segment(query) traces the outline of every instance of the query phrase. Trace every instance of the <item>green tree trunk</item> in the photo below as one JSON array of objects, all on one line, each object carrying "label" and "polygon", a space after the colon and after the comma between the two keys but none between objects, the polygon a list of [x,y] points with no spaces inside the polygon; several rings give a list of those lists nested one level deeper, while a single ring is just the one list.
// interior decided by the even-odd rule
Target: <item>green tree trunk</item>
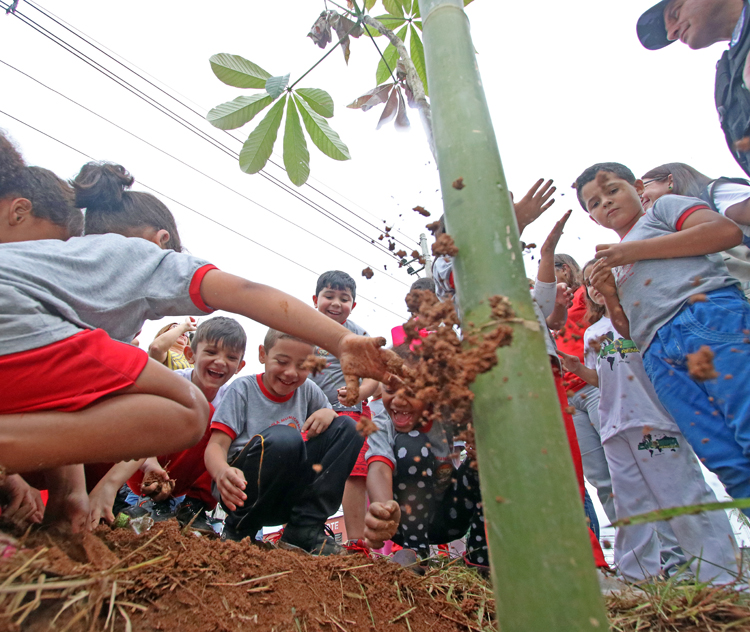
[{"label": "green tree trunk", "polygon": [[[499,350],[499,365],[475,382],[474,421],[483,498],[499,624],[501,632],[532,632],[606,630],[608,625],[595,571],[581,502],[542,332],[520,324],[514,326],[514,344]],[[483,323],[489,319],[488,297],[498,294],[509,297],[519,317],[536,323],[521,253],[518,230],[478,70],[462,0],[420,0],[434,131],[447,228],[460,251],[454,263],[457,291],[464,322]],[[459,190],[451,184],[461,176],[466,187]]]}]

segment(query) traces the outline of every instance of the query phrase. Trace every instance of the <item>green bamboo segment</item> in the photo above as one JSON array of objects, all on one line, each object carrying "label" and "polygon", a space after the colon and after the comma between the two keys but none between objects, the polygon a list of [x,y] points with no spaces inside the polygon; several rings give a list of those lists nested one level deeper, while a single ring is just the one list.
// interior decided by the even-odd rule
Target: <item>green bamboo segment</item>
[{"label": "green bamboo segment", "polygon": [[[499,627],[502,632],[535,632],[605,630],[608,624],[594,566],[580,498],[541,330],[518,324],[515,329],[513,346],[499,349],[499,365],[475,382],[474,421]],[[420,0],[434,131],[447,228],[460,250],[455,262],[455,277],[463,321],[479,324],[489,319],[488,296],[499,294],[510,298],[518,316],[535,323],[515,219],[479,74],[462,0]],[[461,176],[466,187],[457,190],[451,184]]]}]

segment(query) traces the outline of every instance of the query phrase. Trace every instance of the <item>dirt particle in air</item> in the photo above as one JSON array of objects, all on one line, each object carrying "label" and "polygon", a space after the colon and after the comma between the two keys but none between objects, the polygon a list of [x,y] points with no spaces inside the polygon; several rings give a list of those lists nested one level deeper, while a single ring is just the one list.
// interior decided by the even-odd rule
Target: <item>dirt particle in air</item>
[{"label": "dirt particle in air", "polygon": [[691,378],[697,381],[705,381],[717,378],[719,374],[715,369],[713,363],[714,354],[710,347],[704,345],[696,352],[687,354],[687,362],[688,372]]},{"label": "dirt particle in air", "polygon": [[324,357],[320,357],[313,354],[310,354],[305,360],[300,367],[304,370],[308,370],[313,376],[317,375],[325,369],[327,365],[327,361]]},{"label": "dirt particle in air", "polygon": [[374,274],[373,270],[369,267],[366,267],[366,268],[362,270],[362,276],[364,276],[368,280],[372,278]]},{"label": "dirt particle in air", "polygon": [[452,187],[455,189],[459,190],[463,189],[466,185],[464,183],[464,179],[463,177],[459,177],[452,183]]},{"label": "dirt particle in air", "polygon": [[405,250],[401,249],[394,254],[400,258],[405,258],[407,254]]},{"label": "dirt particle in air", "polygon": [[412,209],[424,217],[430,217],[431,213],[428,211],[423,207],[419,205],[416,206]]},{"label": "dirt particle in air", "polygon": [[691,295],[688,299],[688,303],[693,304],[699,302],[705,302],[709,299],[707,299],[707,295],[704,293],[698,293],[693,295]]},{"label": "dirt particle in air", "polygon": [[739,152],[744,152],[742,153],[750,152],[750,137],[746,137],[748,136],[742,138],[734,143],[734,149]]}]

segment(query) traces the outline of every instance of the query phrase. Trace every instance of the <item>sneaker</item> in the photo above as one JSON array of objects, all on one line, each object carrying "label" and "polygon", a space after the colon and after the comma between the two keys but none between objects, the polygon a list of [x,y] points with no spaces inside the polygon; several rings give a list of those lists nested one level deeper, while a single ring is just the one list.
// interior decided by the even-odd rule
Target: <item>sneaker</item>
[{"label": "sneaker", "polygon": [[168,520],[175,517],[175,513],[172,509],[170,500],[167,500],[158,502],[150,501],[148,503],[144,503],[143,507],[151,511],[151,514],[154,522],[160,522]]},{"label": "sneaker", "polygon": [[320,525],[298,526],[287,524],[283,534],[278,543],[279,548],[304,552],[309,554],[326,556],[333,555],[348,555],[347,549],[326,533],[324,525]]},{"label": "sneaker", "polygon": [[175,512],[175,516],[181,528],[185,528],[189,526],[190,529],[204,535],[213,536],[217,535],[207,518],[206,507],[204,503],[197,499],[186,497]]},{"label": "sneaker", "polygon": [[225,522],[221,537],[221,541],[226,541],[228,540],[238,542],[248,539],[250,544],[259,548],[267,550],[272,550],[277,548],[273,542],[257,539],[258,530],[238,530]]}]

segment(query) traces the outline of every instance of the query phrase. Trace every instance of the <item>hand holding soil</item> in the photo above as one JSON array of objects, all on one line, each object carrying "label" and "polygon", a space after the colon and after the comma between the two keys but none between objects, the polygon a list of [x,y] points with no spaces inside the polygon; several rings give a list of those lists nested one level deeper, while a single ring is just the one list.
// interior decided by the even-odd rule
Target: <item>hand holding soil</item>
[{"label": "hand holding soil", "polygon": [[388,382],[392,378],[391,374],[401,374],[403,362],[394,352],[381,348],[387,343],[383,337],[372,338],[357,336],[352,334],[344,338],[341,344],[340,361],[342,370],[346,380],[346,397],[343,403],[347,406],[352,406],[359,402],[359,378],[371,378],[381,382]]},{"label": "hand holding soil", "polygon": [[365,541],[368,547],[377,549],[382,547],[384,542],[392,538],[396,533],[401,516],[399,505],[395,500],[390,500],[384,503],[376,502],[371,503],[365,518]]},{"label": "hand holding soil", "polygon": [[160,502],[170,497],[174,489],[175,484],[175,480],[170,478],[166,470],[154,467],[153,469],[146,470],[141,485],[140,492],[142,496],[147,496],[156,502]]},{"label": "hand holding soil", "polygon": [[30,523],[41,523],[44,513],[44,507],[39,490],[32,487],[17,473],[6,477],[0,489],[0,517],[21,526]]}]

